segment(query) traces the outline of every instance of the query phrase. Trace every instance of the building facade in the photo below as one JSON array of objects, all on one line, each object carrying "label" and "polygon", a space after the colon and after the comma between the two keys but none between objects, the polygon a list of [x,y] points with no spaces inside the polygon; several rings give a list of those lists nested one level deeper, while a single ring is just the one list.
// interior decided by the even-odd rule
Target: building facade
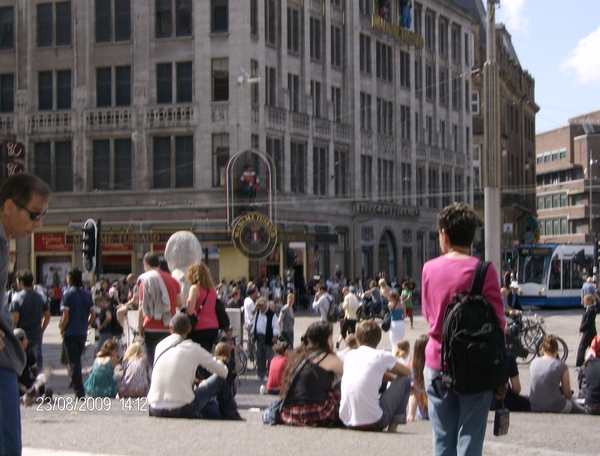
[{"label": "building facade", "polygon": [[538,216],[542,243],[594,243],[595,233],[600,231],[599,207],[600,197],[600,110],[569,119],[568,125],[536,135],[536,187]]},{"label": "building facade", "polygon": [[[389,0],[250,0],[246,2],[174,0],[126,0],[30,1],[0,0],[0,140],[22,142],[25,150],[24,169],[46,179],[55,193],[43,230],[14,247],[16,267],[30,267],[39,276],[50,277],[82,262],[78,235],[86,218],[102,219],[104,272],[113,273],[140,272],[143,254],[150,249],[161,250],[173,231],[191,230],[200,238],[215,278],[235,279],[280,273],[292,267],[304,279],[341,272],[349,278],[412,275],[419,283],[422,264],[439,253],[436,215],[442,207],[456,200],[473,204],[472,147],[472,73],[478,16],[455,2],[430,1],[414,2],[411,29],[402,28],[398,2]],[[230,155],[245,149],[257,149],[272,158],[278,245],[268,258],[252,262],[234,247],[226,217],[225,172]],[[259,174],[267,172],[258,160],[251,163]]]}]

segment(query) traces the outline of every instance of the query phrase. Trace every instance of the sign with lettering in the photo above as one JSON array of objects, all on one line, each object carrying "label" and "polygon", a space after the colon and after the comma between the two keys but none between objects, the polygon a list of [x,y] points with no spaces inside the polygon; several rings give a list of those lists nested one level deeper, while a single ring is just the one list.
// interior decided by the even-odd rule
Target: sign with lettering
[{"label": "sign with lettering", "polygon": [[238,218],[233,227],[232,234],[232,241],[237,249],[249,258],[257,260],[267,257],[273,250],[277,242],[277,231],[275,226],[266,215],[256,212],[249,212]]},{"label": "sign with lettering", "polygon": [[13,160],[24,160],[24,146],[22,143],[14,141],[4,141],[2,144],[2,151],[4,159]]},{"label": "sign with lettering", "polygon": [[420,211],[418,208],[406,207],[392,205],[364,203],[358,203],[354,205],[353,214],[359,214],[397,218],[414,218],[419,217]]},{"label": "sign with lettering", "polygon": [[34,249],[36,252],[69,252],[73,251],[73,245],[68,245],[65,241],[65,233],[34,233]]}]

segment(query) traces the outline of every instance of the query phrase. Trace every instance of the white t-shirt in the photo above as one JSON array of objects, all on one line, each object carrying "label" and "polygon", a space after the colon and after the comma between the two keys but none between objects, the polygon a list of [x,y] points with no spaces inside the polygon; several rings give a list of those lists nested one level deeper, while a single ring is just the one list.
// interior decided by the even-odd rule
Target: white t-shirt
[{"label": "white t-shirt", "polygon": [[384,373],[394,367],[397,362],[396,358],[389,352],[364,346],[360,347],[347,353],[344,363],[344,371],[341,384],[341,395],[340,418],[346,426],[361,426],[375,423],[382,417],[383,412],[379,405],[379,390],[381,386]]},{"label": "white t-shirt", "polygon": [[[178,334],[172,334],[159,343],[156,348],[155,357],[157,361],[152,373],[151,386],[148,395],[148,402],[153,408],[162,409],[168,409],[180,407],[190,403],[194,400],[193,384],[196,371],[196,366],[200,365],[221,377],[226,378],[228,371],[227,367],[220,361],[216,359],[199,345],[190,340],[186,340],[171,348],[167,348],[182,338]],[[168,349],[163,356],[159,355]]]},{"label": "white t-shirt", "polygon": [[244,314],[245,327],[250,327],[252,324],[253,315],[252,315],[255,307],[255,303],[253,299],[250,297],[245,297],[243,308]]}]

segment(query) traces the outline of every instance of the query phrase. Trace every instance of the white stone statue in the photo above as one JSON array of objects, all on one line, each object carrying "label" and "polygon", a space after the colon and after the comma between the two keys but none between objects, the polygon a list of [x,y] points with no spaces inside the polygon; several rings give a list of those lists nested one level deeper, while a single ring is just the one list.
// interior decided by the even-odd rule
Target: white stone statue
[{"label": "white stone statue", "polygon": [[180,283],[184,306],[187,301],[190,285],[186,280],[186,273],[188,266],[198,261],[202,261],[202,248],[200,242],[194,234],[188,231],[177,231],[169,239],[166,245],[164,256],[167,262],[172,276]]}]

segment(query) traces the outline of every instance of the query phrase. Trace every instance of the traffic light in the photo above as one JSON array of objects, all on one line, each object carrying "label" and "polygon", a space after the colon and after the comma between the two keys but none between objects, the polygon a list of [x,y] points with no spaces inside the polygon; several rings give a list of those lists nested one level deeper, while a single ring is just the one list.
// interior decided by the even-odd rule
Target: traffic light
[{"label": "traffic light", "polygon": [[97,227],[96,222],[92,219],[88,219],[85,223],[82,229],[83,233],[82,238],[83,266],[84,270],[89,273],[93,271],[96,266],[97,244]]},{"label": "traffic light", "polygon": [[511,250],[506,250],[505,253],[505,261],[509,269],[512,269],[513,267],[513,251]]}]

